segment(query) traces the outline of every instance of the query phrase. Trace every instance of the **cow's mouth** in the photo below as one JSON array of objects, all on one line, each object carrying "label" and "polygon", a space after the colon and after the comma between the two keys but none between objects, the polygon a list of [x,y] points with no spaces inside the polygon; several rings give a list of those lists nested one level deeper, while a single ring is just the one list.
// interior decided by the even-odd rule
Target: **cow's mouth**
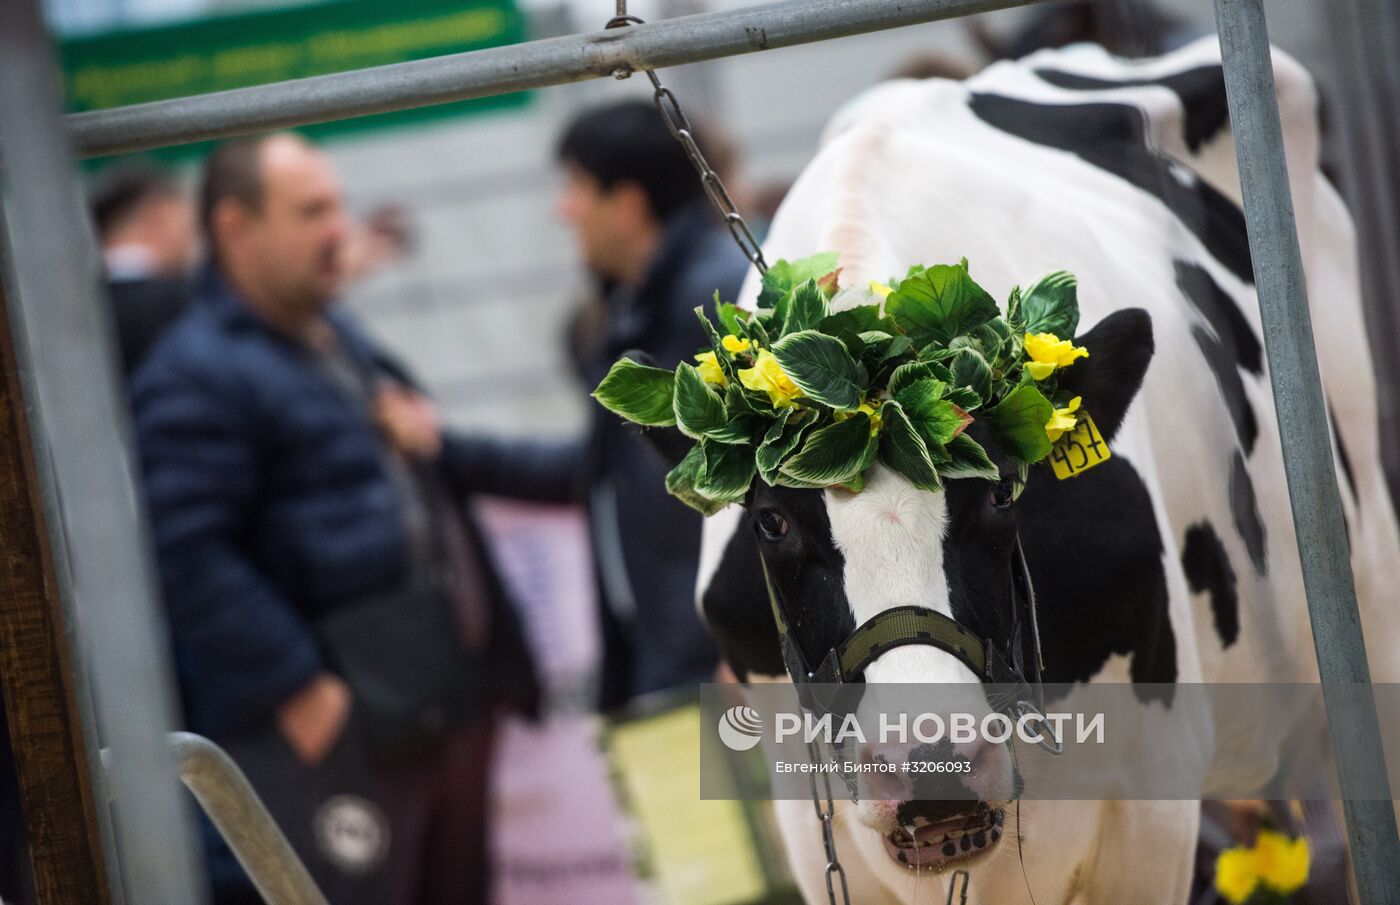
[{"label": "cow's mouth", "polygon": [[1002,836],[1004,813],[1002,809],[990,809],[983,806],[971,815],[964,815],[916,827],[901,826],[884,837],[885,848],[890,857],[901,865],[914,868],[939,867],[954,861],[973,858],[990,850],[998,844]]}]

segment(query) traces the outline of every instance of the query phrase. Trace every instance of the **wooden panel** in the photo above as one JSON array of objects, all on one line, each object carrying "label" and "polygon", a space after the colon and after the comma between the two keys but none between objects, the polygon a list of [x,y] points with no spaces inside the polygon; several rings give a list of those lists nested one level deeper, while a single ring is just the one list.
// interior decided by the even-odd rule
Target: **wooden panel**
[{"label": "wooden panel", "polygon": [[0,672],[24,810],[38,901],[43,905],[104,905],[110,901],[91,781],[70,666],[69,634],[54,577],[26,417],[16,369],[11,323],[0,286]]}]

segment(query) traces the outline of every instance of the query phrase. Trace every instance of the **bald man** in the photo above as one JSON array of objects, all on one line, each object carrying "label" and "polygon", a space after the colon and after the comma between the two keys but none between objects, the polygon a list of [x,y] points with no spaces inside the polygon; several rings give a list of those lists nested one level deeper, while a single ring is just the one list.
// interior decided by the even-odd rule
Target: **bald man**
[{"label": "bald man", "polygon": [[[334,304],[344,278],[348,222],[340,181],[329,157],[298,137],[284,134],[226,144],[207,163],[199,211],[211,256],[192,309],[156,344],[132,381],[132,401],[159,564],[189,725],[234,753],[332,903],[469,903],[486,902],[485,781],[493,715],[504,705],[529,711],[539,706],[533,664],[519,624],[461,503],[477,489],[559,499],[568,491],[531,478],[527,453],[445,434],[426,396]],[[219,904],[260,901],[214,840],[210,864]]]}]

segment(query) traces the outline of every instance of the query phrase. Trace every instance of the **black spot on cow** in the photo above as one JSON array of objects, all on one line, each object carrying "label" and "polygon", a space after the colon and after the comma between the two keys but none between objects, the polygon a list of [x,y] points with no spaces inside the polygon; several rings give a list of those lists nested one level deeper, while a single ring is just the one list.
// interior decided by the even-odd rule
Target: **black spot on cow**
[{"label": "black spot on cow", "polygon": [[1117,176],[1162,201],[1186,228],[1198,237],[1211,254],[1242,281],[1253,283],[1253,273],[1243,212],[1232,201],[1203,180],[1153,149],[1147,141],[1145,116],[1139,108],[1126,103],[1046,104],[993,94],[977,93],[969,101],[970,110],[991,126],[1034,143],[1072,153],[1091,164]]},{"label": "black spot on cow", "polygon": [[1181,558],[1186,579],[1192,593],[1208,593],[1216,631],[1225,649],[1236,643],[1240,627],[1235,573],[1223,544],[1210,523],[1204,521],[1189,527],[1185,533]]},{"label": "black spot on cow", "polygon": [[1231,352],[1239,366],[1255,375],[1262,375],[1263,356],[1261,343],[1239,306],[1229,294],[1224,291],[1205,269],[1196,264],[1181,260],[1173,260],[1177,286],[1186,298],[1210,326],[1221,343]]},{"label": "black spot on cow", "polygon": [[1265,528],[1259,514],[1254,488],[1243,455],[1237,450],[1232,457],[1229,481],[1229,493],[1231,509],[1236,529],[1244,543],[1256,571],[1261,576],[1267,573]]},{"label": "black spot on cow", "polygon": [[1191,333],[1215,379],[1233,423],[1241,446],[1247,454],[1252,452],[1258,433],[1257,418],[1247,395],[1234,357],[1227,347],[1210,331],[1199,325],[1191,325]]},{"label": "black spot on cow", "polygon": [[770,603],[763,579],[757,544],[751,531],[741,524],[728,541],[719,565],[703,592],[701,602],[705,619],[727,662],[740,680],[746,680],[752,672],[762,675],[783,675],[785,671],[777,629],[772,616]]},{"label": "black spot on cow", "polygon": [[746,504],[746,512],[702,598],[704,612],[727,660],[741,678],[749,671],[778,676],[786,672],[763,573],[763,562],[767,567],[776,601],[785,615],[792,635],[810,666],[815,668],[832,648],[851,634],[856,625],[844,589],[844,558],[833,540],[823,491],[773,487],[757,480]]},{"label": "black spot on cow", "polygon": [[1191,152],[1196,153],[1228,124],[1228,105],[1222,66],[1217,64],[1204,66],[1151,79],[1109,80],[1046,68],[1035,69],[1037,76],[1048,83],[1068,90],[1103,90],[1154,85],[1168,88],[1177,94],[1183,105],[1183,139]]},{"label": "black spot on cow", "polygon": [[1060,481],[1045,464],[1035,466],[1016,508],[1021,537],[1038,600],[1047,683],[1084,682],[1099,672],[1113,654],[1128,656],[1131,681],[1157,685],[1140,691],[1139,698],[1171,698],[1162,686],[1176,681],[1176,643],[1169,615],[1169,599],[1163,557],[1164,548],[1148,490],[1126,456],[1119,454],[1074,478]]}]

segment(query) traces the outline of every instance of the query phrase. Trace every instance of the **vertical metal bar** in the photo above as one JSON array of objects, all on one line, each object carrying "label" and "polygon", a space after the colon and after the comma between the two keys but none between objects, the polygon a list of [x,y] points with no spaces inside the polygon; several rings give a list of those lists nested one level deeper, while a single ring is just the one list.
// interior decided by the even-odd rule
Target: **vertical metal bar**
[{"label": "vertical metal bar", "polygon": [[63,127],[52,42],[42,23],[37,0],[0,0],[0,174],[4,175],[7,232],[0,237],[10,251],[8,306],[50,547],[57,566],[58,588],[74,638],[68,659],[89,666],[98,719],[81,727],[93,771],[99,768],[94,748],[99,736],[112,750],[110,778],[120,795],[112,808],[113,833],[105,842],[115,847],[126,902],[157,905],[204,902],[195,867],[194,834],[165,735],[174,720],[168,649],[155,603],[153,570],[132,467],[124,397],[96,251],[82,212],[71,149]]},{"label": "vertical metal bar", "polygon": [[1289,186],[1263,0],[1215,0],[1227,92],[1272,385],[1276,403],[1286,472],[1325,703],[1329,712],[1352,718],[1329,720],[1357,882],[1363,905],[1389,905],[1400,901],[1400,845],[1391,801],[1375,799],[1376,792],[1389,788],[1350,563],[1349,551],[1328,434],[1317,429],[1324,405]]},{"label": "vertical metal bar", "polygon": [[[4,685],[10,735],[8,741],[14,752],[36,894],[40,903],[92,902],[102,905],[110,901],[108,867],[104,861],[105,803],[95,801],[91,766],[91,746],[83,727],[94,725],[81,666],[70,656],[71,614],[63,604],[59,567],[51,553],[30,429],[19,377],[22,367],[7,312],[15,293],[11,281],[0,279],[0,550],[4,550],[5,568],[0,569],[0,680]],[[0,241],[0,277],[8,273],[6,248]],[[0,204],[0,236],[4,236],[4,211]]]}]

